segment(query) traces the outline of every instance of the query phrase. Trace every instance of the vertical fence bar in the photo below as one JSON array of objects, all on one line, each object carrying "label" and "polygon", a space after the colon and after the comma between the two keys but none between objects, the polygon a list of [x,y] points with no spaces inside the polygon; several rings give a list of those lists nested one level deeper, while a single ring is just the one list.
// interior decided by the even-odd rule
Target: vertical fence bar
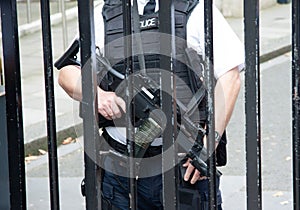
[{"label": "vertical fence bar", "polygon": [[2,62],[2,57],[0,57],[0,85],[4,85],[3,76]]},{"label": "vertical fence bar", "polygon": [[6,112],[5,110],[6,106],[5,93],[4,86],[0,85],[0,134],[1,132],[0,139],[0,164],[1,168],[0,173],[0,209],[10,209],[11,205],[10,204],[10,197],[9,178],[9,174],[8,153],[8,148],[7,135],[6,116]]},{"label": "vertical fence bar", "polygon": [[78,0],[79,27],[81,50],[81,59],[82,91],[82,100],[81,104],[82,108],[84,139],[84,146],[85,154],[84,152],[85,170],[86,204],[86,209],[90,210],[101,209],[100,194],[101,187],[97,182],[97,160],[98,158],[97,151],[99,151],[99,134],[97,109],[97,103],[94,102],[97,100],[96,73],[95,41],[94,32],[94,9],[93,0]]},{"label": "vertical fence bar", "polygon": [[259,0],[253,0],[251,1],[244,1],[244,13],[245,35],[245,53],[246,57],[245,82],[245,97],[246,129],[246,157],[247,203],[247,209],[262,209],[261,184],[261,131],[260,108],[260,78],[259,74],[260,70],[259,62]]},{"label": "vertical fence bar", "polygon": [[59,11],[61,12],[62,18],[62,25],[63,41],[63,45],[64,49],[66,49],[68,45],[68,41],[67,24],[66,17],[65,4],[65,0],[59,0]]},{"label": "vertical fence bar", "polygon": [[27,14],[27,23],[30,23],[31,21],[31,0],[26,0],[26,8],[27,12],[26,10]]},{"label": "vertical fence bar", "polygon": [[210,209],[217,209],[217,203],[216,180],[216,159],[214,154],[215,146],[215,121],[214,98],[214,93],[215,81],[214,76],[213,41],[213,20],[212,1],[206,0],[204,3],[204,16],[205,22],[204,20],[205,43],[205,61],[206,65],[205,78],[205,82],[207,86],[208,100],[207,104],[208,116],[207,131],[208,129],[208,144],[207,144],[209,160],[208,169],[209,167],[209,199],[210,197],[209,205]]},{"label": "vertical fence bar", "polygon": [[300,99],[299,95],[300,89],[300,59],[299,55],[300,45],[300,5],[298,0],[293,0],[292,3],[292,112],[293,118],[292,122],[292,126],[293,135],[292,133],[293,159],[293,198],[294,206],[293,204],[295,210],[300,210],[300,137],[299,133],[300,119]]},{"label": "vertical fence bar", "polygon": [[57,146],[56,130],[55,109],[54,90],[53,77],[53,67],[52,46],[51,39],[50,6],[49,0],[42,0],[41,3],[41,11],[42,29],[43,49],[44,69],[45,89],[46,97],[47,119],[47,129],[48,147],[49,169],[50,193],[50,198],[51,210],[56,210],[60,209],[59,198],[59,190],[58,169]]},{"label": "vertical fence bar", "polygon": [[7,140],[8,144],[9,167],[10,185],[10,195],[11,209],[26,209],[26,195],[25,172],[24,149],[24,139],[23,126],[22,107],[21,86],[20,63],[20,58],[18,37],[17,9],[16,4],[16,0],[7,1],[5,0],[0,0],[1,14],[2,40],[3,45],[4,71],[5,78],[6,100]]},{"label": "vertical fence bar", "polygon": [[129,184],[128,188],[130,191],[130,206],[132,210],[137,210],[137,186],[135,162],[134,158],[135,150],[135,144],[134,128],[131,122],[131,117],[134,118],[134,111],[131,105],[131,100],[133,97],[133,78],[129,75],[132,75],[133,71],[132,48],[132,26],[131,19],[132,21],[131,14],[131,0],[125,0],[122,5],[123,13],[124,42],[124,52],[125,58],[124,65],[124,69],[126,81],[127,94],[126,95],[126,124],[127,122],[126,131],[126,135],[127,141],[126,143],[128,151],[129,157],[129,180],[128,184]]},{"label": "vertical fence bar", "polygon": [[[159,1],[159,8],[161,8],[159,14],[159,32],[164,34],[168,34],[168,36],[162,35],[160,38],[160,68],[162,71],[166,71],[166,73],[161,74],[161,105],[167,121],[165,129],[163,133],[163,149],[162,160],[163,182],[163,199],[164,209],[177,209],[177,184],[176,180],[177,178],[176,174],[175,167],[171,170],[166,170],[171,163],[174,167],[175,166],[177,153],[174,144],[174,131],[177,127],[176,122],[173,117],[173,113],[177,113],[173,103],[173,97],[171,93],[174,95],[175,88],[175,79],[171,77],[172,73],[172,57],[175,56],[175,48],[174,43],[175,27],[174,6],[172,0],[166,0],[162,1]],[[172,162],[170,162],[170,156],[167,159],[165,151],[168,150],[174,151]]]},{"label": "vertical fence bar", "polygon": [[2,59],[0,56],[0,85],[4,85],[3,71],[2,66]]}]

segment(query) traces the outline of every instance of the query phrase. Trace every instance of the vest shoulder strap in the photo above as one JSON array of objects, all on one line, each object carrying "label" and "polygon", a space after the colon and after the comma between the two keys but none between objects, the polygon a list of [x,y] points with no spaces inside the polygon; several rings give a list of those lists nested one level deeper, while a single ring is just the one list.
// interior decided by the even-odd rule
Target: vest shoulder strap
[{"label": "vest shoulder strap", "polygon": [[122,1],[120,0],[104,0],[104,4],[111,5],[115,5],[122,4]]},{"label": "vest shoulder strap", "polygon": [[189,15],[199,2],[199,0],[175,0],[174,3],[175,10],[178,10],[176,11],[187,13],[185,14]]},{"label": "vest shoulder strap", "polygon": [[[189,16],[192,11],[196,6],[199,2],[199,0],[175,0],[174,3],[175,10],[185,13]],[[120,0],[105,0],[105,6],[109,6],[112,7],[123,4],[122,3],[122,1]],[[107,12],[103,13],[106,14],[106,13]],[[117,11],[120,12],[122,11]]]}]

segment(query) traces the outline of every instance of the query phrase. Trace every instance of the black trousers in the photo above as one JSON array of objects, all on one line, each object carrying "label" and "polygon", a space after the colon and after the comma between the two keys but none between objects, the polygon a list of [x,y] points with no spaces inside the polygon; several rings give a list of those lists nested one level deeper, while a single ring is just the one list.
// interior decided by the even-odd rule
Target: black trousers
[{"label": "black trousers", "polygon": [[[104,167],[108,170],[104,170],[103,174],[102,183],[102,192],[103,200],[108,206],[114,207],[110,209],[129,210],[129,180],[128,176],[123,176],[128,174],[128,166],[124,165],[120,160],[117,160],[107,155],[104,160]],[[144,176],[137,179],[137,204],[139,210],[159,210],[163,209],[162,192],[162,177],[161,173],[157,173],[159,174],[148,176],[150,177]],[[182,210],[186,210],[190,209],[197,210],[208,210],[209,197],[209,193],[208,180],[201,180],[195,184],[200,196],[199,202],[192,204],[190,201],[180,204]],[[221,203],[222,203],[221,194],[219,187],[219,179],[217,179],[217,196],[218,210],[222,210]],[[158,158],[157,163],[153,164],[158,168],[152,170],[156,170],[161,167],[161,162]],[[147,174],[147,170],[151,171],[151,167],[145,167],[141,169]],[[186,201],[188,200],[183,197],[178,200]],[[183,189],[184,193],[185,191],[184,187]]]}]

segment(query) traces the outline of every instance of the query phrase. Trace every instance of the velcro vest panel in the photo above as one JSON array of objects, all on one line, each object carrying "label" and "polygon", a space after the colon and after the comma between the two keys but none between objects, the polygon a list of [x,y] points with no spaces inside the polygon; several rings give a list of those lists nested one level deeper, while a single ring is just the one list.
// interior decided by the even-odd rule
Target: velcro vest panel
[{"label": "velcro vest panel", "polygon": [[[175,48],[176,52],[175,59],[173,59],[173,71],[176,76],[176,99],[180,101],[185,105],[189,103],[193,96],[192,86],[190,76],[197,76],[188,68],[185,50],[187,48],[186,37],[186,32],[187,20],[193,9],[198,4],[198,0],[174,0],[175,16]],[[104,19],[105,39],[105,44],[104,53],[106,59],[108,59],[111,65],[115,69],[125,75],[124,68],[124,37],[122,1],[118,0],[107,0],[104,5],[102,14]],[[169,36],[167,35],[160,35],[159,30],[158,13],[154,13],[150,15],[140,15],[140,33],[143,49],[147,74],[150,77],[158,83],[160,82],[159,74],[160,68],[160,36]],[[109,81],[114,81],[112,86],[108,87],[104,85],[100,87],[109,91],[115,91],[120,81],[109,74],[107,76]],[[205,108],[205,101],[204,99],[201,105],[200,103],[200,117],[195,115],[193,121],[203,121],[206,119]],[[112,126],[114,122],[106,120],[104,117],[99,116],[101,127]],[[133,56],[134,71],[140,70],[137,56]],[[133,55],[137,55],[136,46],[133,39]]]}]

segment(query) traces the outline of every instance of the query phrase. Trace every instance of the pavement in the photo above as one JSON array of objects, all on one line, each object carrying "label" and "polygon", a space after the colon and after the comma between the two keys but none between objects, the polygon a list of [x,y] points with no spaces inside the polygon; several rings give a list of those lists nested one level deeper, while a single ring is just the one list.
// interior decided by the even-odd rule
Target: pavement
[{"label": "pavement", "polygon": [[[266,98],[271,98],[271,101],[263,102],[264,113],[270,112],[267,116],[273,116],[275,112],[283,114],[282,110],[286,111],[286,116],[290,117],[290,111],[286,107],[291,107],[289,103],[282,103],[279,99],[273,99],[272,95],[289,96],[286,92],[278,92],[273,88],[268,88],[276,83],[285,90],[289,92],[290,66],[291,32],[291,4],[278,4],[272,7],[260,11],[260,48],[262,67],[262,91]],[[39,149],[46,149],[46,116],[43,65],[42,43],[39,23],[31,26],[27,24],[20,27],[20,49],[24,130],[26,154],[32,156],[37,154]],[[77,138],[76,142],[65,145],[59,145],[58,150],[59,159],[60,193],[61,209],[85,209],[84,199],[80,194],[80,182],[84,174],[83,150],[81,120],[78,116],[78,103],[73,101],[57,84],[58,71],[54,69],[54,81],[57,136],[59,143],[68,137]],[[228,166],[221,169],[223,173],[222,189],[223,193],[225,210],[246,209],[245,156],[243,138],[244,140],[244,117],[243,98],[244,90],[242,90],[231,121],[228,127],[228,134],[233,143],[229,143],[229,156]],[[263,195],[263,209],[292,209],[291,170],[291,145],[286,143],[284,147],[287,153],[281,154],[281,146],[276,151],[278,162],[282,161],[284,166],[282,170],[274,169],[265,171],[267,177],[273,172],[284,178],[282,182],[272,178],[264,178]],[[50,209],[48,176],[47,155],[40,155],[26,164],[28,209]],[[279,131],[276,122],[281,120],[280,115],[276,114],[276,118],[266,122],[267,117],[261,116],[268,126],[262,127],[264,143],[268,149],[263,150],[264,155],[270,153],[280,143],[271,141],[281,135],[274,134],[274,130]],[[55,61],[61,55],[64,50],[62,26],[59,15],[55,14],[51,16],[53,21],[52,32],[53,56]],[[67,30],[69,43],[77,32],[78,28],[76,9],[72,8],[68,10]],[[226,18],[240,39],[244,40],[243,27],[243,18]],[[269,155],[264,157],[263,166],[274,165]],[[291,139],[290,129],[285,129],[287,139]],[[281,106],[276,110],[270,109],[274,103]],[[269,78],[275,78],[275,82]],[[289,102],[289,97],[285,100]]]}]

